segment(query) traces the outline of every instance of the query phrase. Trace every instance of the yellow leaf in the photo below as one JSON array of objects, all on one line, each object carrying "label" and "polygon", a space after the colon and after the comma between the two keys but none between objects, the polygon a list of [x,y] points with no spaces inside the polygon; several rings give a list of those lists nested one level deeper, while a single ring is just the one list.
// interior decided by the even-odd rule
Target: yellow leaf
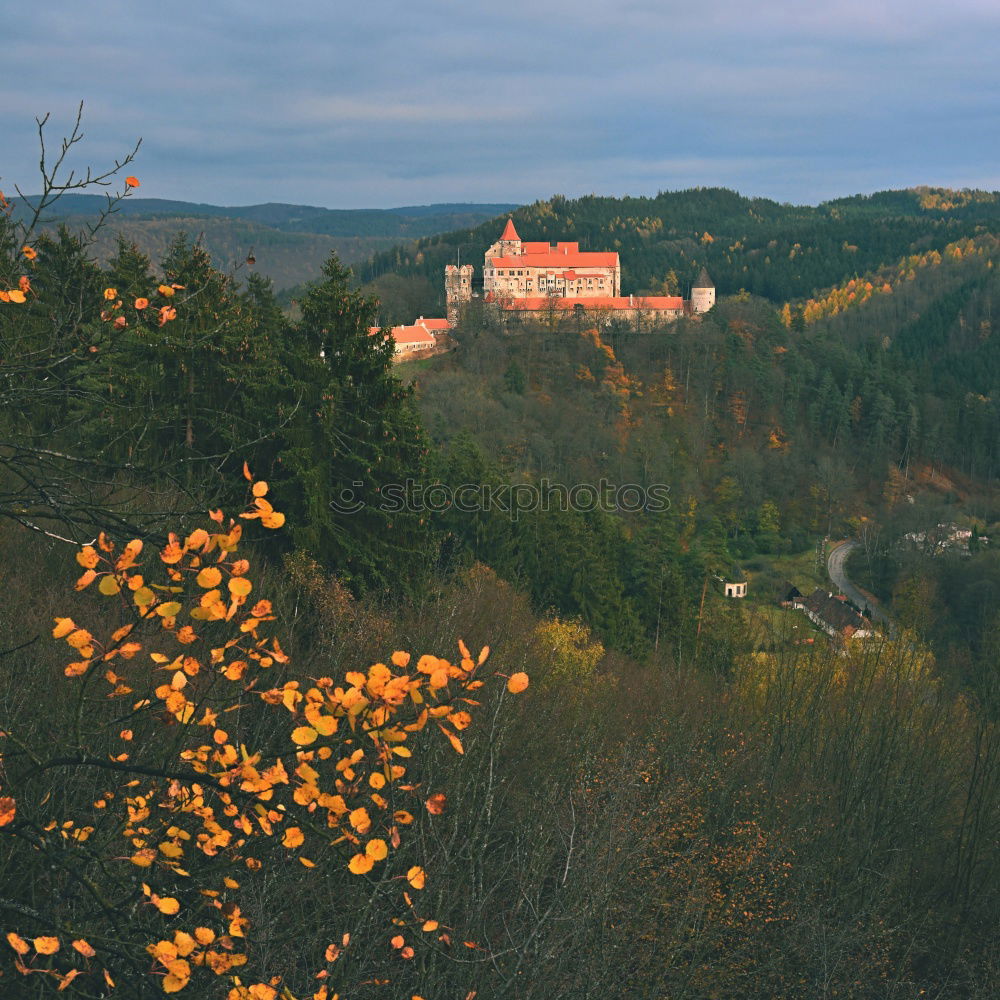
[{"label": "yellow leaf", "polygon": [[243,577],[238,577],[229,579],[228,588],[231,594],[235,597],[244,597],[248,595],[252,589],[252,585],[251,581]]},{"label": "yellow leaf", "polygon": [[120,592],[121,587],[117,580],[113,575],[108,574],[101,577],[98,587],[99,591],[106,596],[111,596]]},{"label": "yellow leaf", "polygon": [[8,300],[18,304],[22,304],[27,300],[23,292],[17,289],[12,289],[7,292]]},{"label": "yellow leaf", "polygon": [[151,605],[155,600],[155,594],[147,587],[143,586],[136,590],[133,596],[133,600],[136,605],[141,608]]},{"label": "yellow leaf", "polygon": [[293,730],[291,734],[292,741],[298,745],[303,746],[309,745],[315,741],[318,735],[316,730],[309,726],[301,726]]},{"label": "yellow leaf", "polygon": [[176,993],[185,987],[189,983],[191,971],[189,963],[182,959],[176,959],[170,962],[167,975],[163,979],[161,986],[165,993]]},{"label": "yellow leaf", "polygon": [[198,585],[206,589],[211,589],[219,585],[222,579],[222,574],[220,570],[213,566],[203,568],[196,578]]},{"label": "yellow leaf", "polygon": [[154,894],[150,900],[157,909],[162,913],[169,916],[175,915],[180,911],[179,903],[174,897],[159,897]]}]

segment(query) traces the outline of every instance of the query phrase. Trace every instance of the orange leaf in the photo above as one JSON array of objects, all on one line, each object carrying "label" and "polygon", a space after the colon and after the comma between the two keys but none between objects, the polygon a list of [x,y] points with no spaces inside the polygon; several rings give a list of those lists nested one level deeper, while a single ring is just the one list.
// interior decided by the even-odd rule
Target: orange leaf
[{"label": "orange leaf", "polygon": [[527,674],[523,672],[519,672],[510,676],[507,683],[507,688],[509,692],[516,694],[524,691],[529,685],[529,678]]},{"label": "orange leaf", "polygon": [[57,937],[49,936],[42,936],[34,939],[33,943],[36,951],[40,954],[45,955],[51,955],[58,951],[61,943]]},{"label": "orange leaf", "polygon": [[439,723],[439,728],[449,741],[457,753],[464,754],[464,749],[460,739],[453,733],[449,731],[446,727]]},{"label": "orange leaf", "polygon": [[374,861],[382,861],[388,856],[388,848],[384,840],[378,839],[370,840],[366,845],[365,854]]},{"label": "orange leaf", "polygon": [[408,871],[406,877],[410,885],[415,889],[423,889],[425,885],[426,875],[422,867],[418,866],[413,866]]},{"label": "orange leaf", "polygon": [[59,985],[57,989],[58,992],[65,990],[72,982],[75,978],[81,974],[81,970],[75,968],[70,970],[63,976],[59,977]]},{"label": "orange leaf", "polygon": [[14,932],[7,932],[6,938],[11,947],[20,955],[26,955],[30,949],[27,942]]},{"label": "orange leaf", "polygon": [[286,848],[293,849],[300,846],[304,841],[304,835],[299,827],[294,826],[286,829],[284,833],[282,843]]},{"label": "orange leaf", "polygon": [[371,820],[367,811],[363,806],[351,811],[348,818],[351,824],[358,833],[363,834],[367,833],[371,827]]},{"label": "orange leaf", "polygon": [[72,948],[85,957],[94,957],[96,953],[95,949],[84,939],[80,938],[72,942]]},{"label": "orange leaf", "polygon": [[139,180],[135,177],[130,175],[125,178],[125,183],[127,187],[132,188],[136,188],[140,186]]},{"label": "orange leaf", "polygon": [[293,730],[291,734],[292,741],[301,746],[305,746],[314,742],[318,735],[317,731],[309,726],[301,726]]},{"label": "orange leaf", "polygon": [[14,819],[16,812],[16,804],[13,797],[0,797],[0,827],[7,825]]},{"label": "orange leaf", "polygon": [[353,856],[349,864],[349,869],[353,874],[362,875],[370,872],[373,867],[374,863],[366,854],[359,853]]},{"label": "orange leaf", "polygon": [[446,801],[446,795],[441,792],[430,795],[424,804],[428,812],[433,815],[439,815],[443,813]]}]

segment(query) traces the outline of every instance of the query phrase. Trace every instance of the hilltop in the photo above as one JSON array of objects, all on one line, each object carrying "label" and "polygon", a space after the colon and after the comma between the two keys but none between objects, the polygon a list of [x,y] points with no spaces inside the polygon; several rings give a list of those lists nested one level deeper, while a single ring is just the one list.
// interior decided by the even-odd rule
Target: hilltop
[{"label": "hilltop", "polygon": [[[861,275],[892,265],[908,255],[943,250],[953,242],[1000,230],[1000,193],[920,188],[846,197],[813,206],[798,206],[744,196],[723,188],[699,188],[647,197],[616,198],[589,196],[573,200],[559,196],[522,207],[511,214],[523,240],[574,240],[587,250],[618,250],[622,260],[621,288],[636,294],[686,295],[702,267],[707,267],[721,296],[746,291],[780,304],[806,299]],[[419,239],[411,249],[397,248],[377,254],[356,268],[359,280],[387,299],[407,281],[424,292],[418,310],[429,316],[444,308],[441,276],[445,265],[460,259],[476,264],[478,281],[484,252],[498,236],[494,219],[476,226]]]}]

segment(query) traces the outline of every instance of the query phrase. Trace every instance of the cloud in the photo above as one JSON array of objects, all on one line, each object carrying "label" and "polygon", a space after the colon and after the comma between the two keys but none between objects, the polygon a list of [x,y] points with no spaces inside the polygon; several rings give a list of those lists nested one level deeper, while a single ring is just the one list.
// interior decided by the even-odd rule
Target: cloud
[{"label": "cloud", "polygon": [[824,6],[781,0],[750,6],[736,0],[618,0],[508,0],[501,5],[371,0],[363,5],[178,0],[168,7],[139,7],[121,0],[100,0],[84,5],[56,0],[21,11],[8,27],[0,92],[7,114],[1,174],[29,184],[36,160],[33,115],[52,110],[56,129],[66,126],[79,99],[85,100],[87,140],[79,159],[106,162],[145,136],[138,170],[149,195],[228,203],[284,200],[343,207],[451,200],[532,200],[555,193],[649,191],[673,185],[724,184],[789,201],[925,181],[958,184],[995,177],[1000,151],[996,114],[1000,92],[1000,9],[994,0],[956,0],[946,12],[906,0],[834,0]]}]

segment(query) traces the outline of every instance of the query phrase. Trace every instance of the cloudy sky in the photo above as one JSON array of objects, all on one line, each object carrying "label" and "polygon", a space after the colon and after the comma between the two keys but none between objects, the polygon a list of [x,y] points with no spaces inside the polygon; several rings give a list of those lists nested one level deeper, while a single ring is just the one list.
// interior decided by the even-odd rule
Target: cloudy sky
[{"label": "cloudy sky", "polygon": [[280,201],[339,208],[380,207],[448,201],[527,202],[557,194],[643,194],[698,185],[721,185],[783,201],[812,203],[838,195],[923,184],[1000,189],[1000,1],[956,0],[944,5],[922,0],[686,0],[352,0],[176,0],[164,6],[120,0],[48,0],[7,13],[0,66],[0,99],[5,110],[0,153],[0,188],[37,189],[36,115],[51,113],[53,144],[83,100],[86,140],[75,164],[103,165],[143,137],[134,173],[142,179],[141,195],[230,205]]}]

